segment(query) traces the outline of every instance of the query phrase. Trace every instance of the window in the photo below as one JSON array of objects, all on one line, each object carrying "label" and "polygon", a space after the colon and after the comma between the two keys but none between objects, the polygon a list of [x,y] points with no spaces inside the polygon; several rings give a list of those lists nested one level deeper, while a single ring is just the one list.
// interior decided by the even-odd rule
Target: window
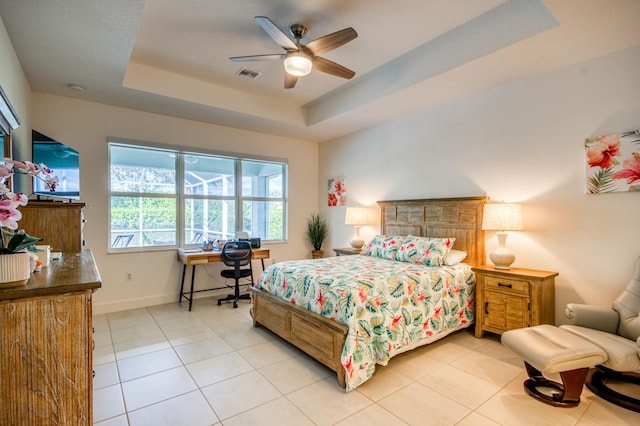
[{"label": "window", "polygon": [[110,248],[117,249],[197,245],[209,239],[233,239],[238,231],[246,231],[250,236],[272,241],[286,239],[286,162],[260,160],[130,145],[110,141],[109,146],[110,168]]}]

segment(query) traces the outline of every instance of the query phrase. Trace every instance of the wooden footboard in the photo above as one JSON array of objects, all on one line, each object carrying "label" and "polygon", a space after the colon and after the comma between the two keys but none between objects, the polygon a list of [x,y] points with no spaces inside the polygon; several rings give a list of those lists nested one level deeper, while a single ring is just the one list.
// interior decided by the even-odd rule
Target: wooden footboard
[{"label": "wooden footboard", "polygon": [[338,381],[341,387],[346,388],[345,371],[340,359],[348,330],[347,326],[343,325],[285,301],[254,287],[253,292],[253,304],[251,310],[254,328],[261,325],[270,330],[336,372]]}]

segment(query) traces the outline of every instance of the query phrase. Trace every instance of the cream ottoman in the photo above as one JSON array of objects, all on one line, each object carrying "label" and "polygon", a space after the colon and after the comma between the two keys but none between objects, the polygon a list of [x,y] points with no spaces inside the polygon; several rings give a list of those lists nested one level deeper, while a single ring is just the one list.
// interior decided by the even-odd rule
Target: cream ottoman
[{"label": "cream ottoman", "polygon": [[[582,390],[589,368],[607,361],[607,355],[602,349],[586,340],[572,333],[552,325],[543,324],[537,326],[506,331],[501,338],[501,342],[523,358],[529,379],[525,380],[524,387],[528,394],[541,401],[554,406],[563,407],[573,407],[579,404]],[[544,373],[559,373],[562,383],[555,382],[544,377]],[[550,388],[559,391],[550,395],[542,392],[539,388]]]}]

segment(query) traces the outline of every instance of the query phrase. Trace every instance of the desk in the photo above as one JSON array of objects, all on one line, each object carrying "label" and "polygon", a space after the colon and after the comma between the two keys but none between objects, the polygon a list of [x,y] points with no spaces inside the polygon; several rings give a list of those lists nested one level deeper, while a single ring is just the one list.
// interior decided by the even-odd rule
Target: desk
[{"label": "desk", "polygon": [[[183,268],[180,291],[179,298],[179,304],[183,298],[189,301],[189,311],[191,311],[194,292],[199,292],[223,289],[227,287],[218,287],[194,291],[195,266],[199,265],[215,263],[222,263],[222,258],[221,251],[201,251],[203,250],[196,251],[179,248],[177,254],[177,260],[183,264]],[[264,259],[270,258],[270,250],[265,248],[256,248],[252,250],[252,259],[257,260],[261,260],[262,267],[264,271]],[[184,283],[186,274],[187,266],[192,266],[191,277],[191,286],[187,297],[187,292],[184,292]]]}]

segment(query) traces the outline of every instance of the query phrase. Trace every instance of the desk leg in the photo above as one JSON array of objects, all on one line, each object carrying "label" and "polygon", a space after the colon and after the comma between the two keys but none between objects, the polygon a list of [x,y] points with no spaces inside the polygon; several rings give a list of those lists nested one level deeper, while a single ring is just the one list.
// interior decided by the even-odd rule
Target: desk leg
[{"label": "desk leg", "polygon": [[191,286],[190,290],[189,307],[189,311],[191,311],[192,304],[193,300],[194,282],[195,274],[195,265],[192,266]]},{"label": "desk leg", "polygon": [[181,286],[179,296],[179,301],[177,302],[181,303],[182,300],[184,283],[186,271],[187,265],[186,267],[186,263],[183,267],[181,283]]},{"label": "desk leg", "polygon": [[263,272],[265,269],[264,258],[262,258],[261,261]]}]

